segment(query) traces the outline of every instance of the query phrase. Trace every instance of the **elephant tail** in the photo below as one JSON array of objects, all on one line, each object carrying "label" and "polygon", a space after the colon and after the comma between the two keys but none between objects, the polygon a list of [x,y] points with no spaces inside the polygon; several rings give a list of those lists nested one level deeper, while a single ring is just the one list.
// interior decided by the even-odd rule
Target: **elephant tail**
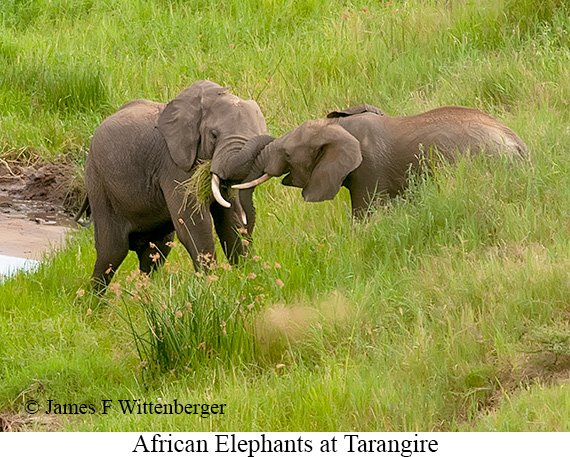
[{"label": "elephant tail", "polygon": [[91,212],[89,201],[87,196],[86,196],[83,201],[82,205],[77,214],[75,215],[74,220],[75,222],[84,227],[88,227],[91,223],[91,221],[80,220],[84,213],[88,218],[90,216]]}]

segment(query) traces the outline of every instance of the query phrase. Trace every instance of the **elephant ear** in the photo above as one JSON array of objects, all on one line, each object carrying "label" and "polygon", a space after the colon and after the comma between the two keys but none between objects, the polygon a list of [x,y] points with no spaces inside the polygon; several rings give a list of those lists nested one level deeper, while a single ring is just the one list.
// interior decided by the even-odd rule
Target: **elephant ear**
[{"label": "elephant ear", "polygon": [[305,202],[315,202],[333,199],[339,191],[346,176],[358,167],[362,161],[360,142],[351,134],[339,125],[329,124],[316,136],[315,140],[324,139],[319,143],[313,145],[317,162],[312,171],[309,179],[302,192]]},{"label": "elephant ear", "polygon": [[182,92],[168,104],[158,118],[157,127],[165,139],[172,159],[182,170],[189,171],[193,165],[197,156],[200,139],[200,127],[203,109],[211,103],[214,97],[227,93],[228,89],[210,81],[205,80],[196,82]]},{"label": "elephant ear", "polygon": [[335,118],[346,117],[357,114],[368,113],[366,112],[377,114],[381,116],[386,115],[382,111],[375,107],[371,105],[365,104],[361,104],[361,105],[350,107],[343,110],[333,111],[327,114],[327,118]]}]

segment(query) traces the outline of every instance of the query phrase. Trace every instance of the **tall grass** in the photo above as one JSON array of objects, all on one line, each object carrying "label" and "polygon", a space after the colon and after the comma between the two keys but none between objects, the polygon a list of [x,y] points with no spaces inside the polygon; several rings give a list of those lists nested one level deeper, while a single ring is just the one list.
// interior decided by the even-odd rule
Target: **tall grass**
[{"label": "tall grass", "polygon": [[59,424],[60,429],[89,430],[568,430],[568,329],[570,193],[568,185],[570,17],[565,1],[403,2],[280,2],[267,0],[232,2],[47,0],[39,2],[4,1],[0,7],[0,110],[2,159],[82,158],[96,124],[126,101],[140,97],[166,101],[197,79],[209,78],[259,102],[275,136],[310,118],[322,117],[331,109],[366,102],[394,115],[415,113],[444,104],[465,104],[489,112],[518,132],[531,149],[532,161],[516,164],[476,157],[442,169],[433,176],[415,180],[409,192],[378,207],[365,222],[353,222],[346,190],[331,202],[305,204],[298,191],[270,181],[255,192],[257,219],[253,253],[241,266],[227,269],[220,250],[220,267],[196,273],[181,246],[173,250],[164,269],[149,279],[137,273],[135,255],[128,256],[103,301],[90,296],[88,280],[95,256],[91,231],[81,231],[35,273],[20,275],[0,287],[0,351],[0,410],[22,412],[22,399],[98,402],[103,398],[137,398],[226,403],[231,414],[205,420],[176,417],[94,415]]},{"label": "tall grass", "polygon": [[92,131],[104,116],[131,99],[142,97],[166,101],[197,79],[208,78],[230,86],[240,97],[255,97],[262,105],[272,127],[280,133],[310,117],[321,116],[334,107],[365,101],[378,104],[389,113],[398,114],[442,103],[464,103],[490,110],[522,111],[530,108],[533,98],[561,103],[568,98],[568,12],[564,2],[548,2],[537,7],[533,2],[501,1],[454,3],[427,2],[414,6],[403,1],[377,4],[330,2],[227,2],[223,5],[207,2],[142,2],[65,0],[54,2],[3,2],[0,8],[0,61],[4,69],[0,78],[0,115],[9,128],[3,129],[1,141],[6,152],[21,150],[47,158],[87,148]]},{"label": "tall grass", "polygon": [[[126,287],[121,287],[121,283],[116,283],[113,287],[116,297],[112,299],[112,303],[132,330],[142,364],[152,372],[156,370],[166,371],[179,369],[189,371],[198,370],[211,359],[216,359],[228,365],[232,363],[250,363],[255,353],[255,346],[252,334],[255,325],[253,308],[262,306],[265,295],[264,290],[275,268],[265,263],[259,268],[259,260],[256,256],[245,272],[231,272],[231,266],[225,263],[221,268],[197,272],[197,279],[187,277],[187,273],[181,274],[181,265],[168,262],[165,267],[166,272],[160,280],[164,286],[151,289],[148,277],[135,271],[125,282]],[[145,324],[141,327],[138,323],[143,315]]]}]

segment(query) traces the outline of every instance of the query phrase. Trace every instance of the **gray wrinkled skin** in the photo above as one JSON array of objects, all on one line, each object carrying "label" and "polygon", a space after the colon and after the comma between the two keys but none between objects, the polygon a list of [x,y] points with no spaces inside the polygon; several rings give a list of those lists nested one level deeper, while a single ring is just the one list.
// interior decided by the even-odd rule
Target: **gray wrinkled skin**
[{"label": "gray wrinkled skin", "polygon": [[500,154],[520,158],[527,157],[527,148],[524,142],[510,129],[492,117],[476,109],[458,106],[447,106],[409,117],[391,117],[368,104],[330,113],[329,118],[309,121],[278,138],[266,146],[254,162],[251,172],[244,181],[249,182],[265,174],[276,176],[286,175],[282,184],[303,188],[304,200],[311,202],[333,199],[343,185],[350,191],[353,214],[360,217],[367,211],[375,195],[395,196],[407,187],[409,169],[421,169],[421,163],[441,160],[452,161],[462,154],[478,154],[482,152],[492,156]]},{"label": "gray wrinkled skin", "polygon": [[199,81],[188,88],[168,104],[139,100],[132,101],[104,120],[94,133],[86,166],[86,180],[87,196],[93,219],[97,258],[93,273],[94,287],[103,291],[130,249],[137,253],[141,271],[148,273],[165,260],[169,252],[175,231],[180,241],[189,252],[196,268],[215,260],[212,220],[225,253],[230,261],[236,263],[245,253],[245,247],[241,237],[247,233],[247,214],[253,214],[253,202],[245,198],[233,198],[231,208],[224,208],[214,201],[205,211],[195,211],[194,201],[183,204],[184,194],[176,187],[190,177],[197,159],[212,160],[211,171],[216,171],[222,180],[240,182],[247,175],[240,152],[244,145],[253,138],[267,133],[265,120],[256,102],[242,100],[228,93],[227,89],[209,81]]}]

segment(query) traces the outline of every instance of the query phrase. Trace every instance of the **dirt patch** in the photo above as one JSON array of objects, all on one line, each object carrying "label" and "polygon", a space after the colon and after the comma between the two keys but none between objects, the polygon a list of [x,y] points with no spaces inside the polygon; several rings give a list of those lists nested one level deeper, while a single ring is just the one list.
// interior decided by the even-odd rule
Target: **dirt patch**
[{"label": "dirt patch", "polygon": [[0,240],[0,255],[32,259],[41,259],[51,248],[60,246],[70,228],[74,226],[72,215],[80,203],[82,192],[78,185],[78,180],[73,166],[65,164],[48,164],[38,167],[11,165],[3,162],[0,166]]},{"label": "dirt patch", "polygon": [[[536,385],[551,386],[570,382],[570,356],[553,354],[546,351],[537,351],[532,353],[518,353],[512,358],[500,361],[496,360],[491,364],[479,370],[475,370],[466,377],[463,390],[459,389],[454,395],[460,406],[458,418],[462,422],[476,421],[496,411],[506,399],[511,398],[519,392],[531,389]],[[471,417],[468,413],[474,402],[477,406],[477,417]]]},{"label": "dirt patch", "polygon": [[78,208],[82,198],[82,194],[75,169],[72,165],[59,163],[51,163],[42,165],[38,167],[13,165],[5,163],[0,163],[0,195],[23,201],[30,201],[48,203],[59,207],[61,211],[71,213]]}]

